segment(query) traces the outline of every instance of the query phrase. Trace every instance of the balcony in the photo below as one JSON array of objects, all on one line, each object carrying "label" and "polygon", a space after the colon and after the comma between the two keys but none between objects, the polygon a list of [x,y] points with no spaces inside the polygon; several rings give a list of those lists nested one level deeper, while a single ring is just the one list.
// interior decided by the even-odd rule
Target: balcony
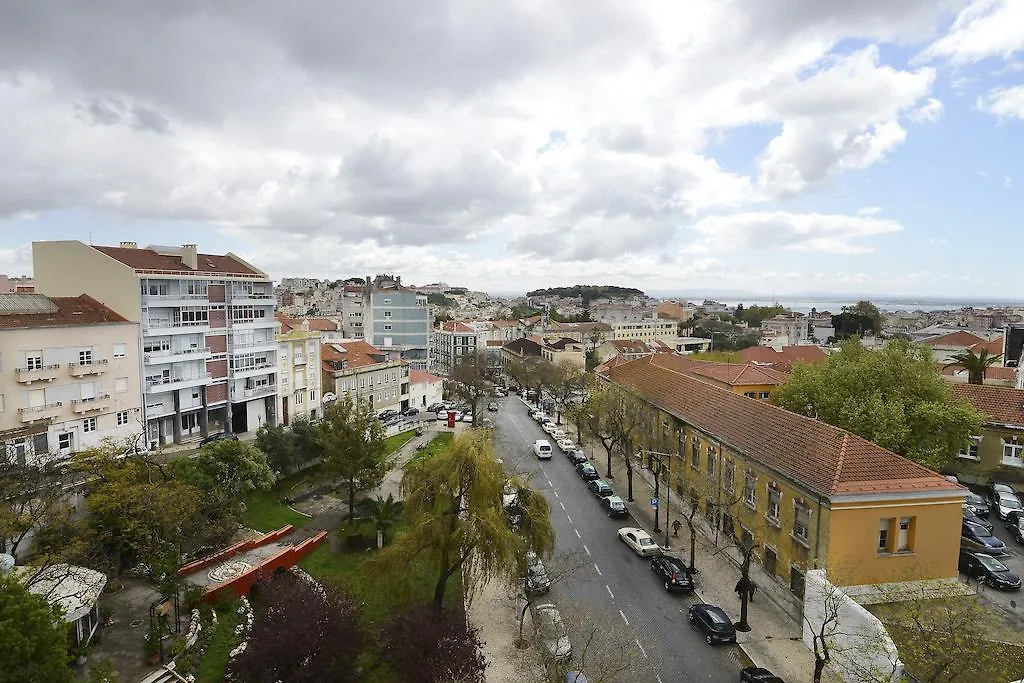
[{"label": "balcony", "polygon": [[146,380],[146,393],[151,394],[156,394],[168,392],[175,390],[211,383],[213,379],[211,373],[204,373],[191,377],[163,377]]},{"label": "balcony", "polygon": [[144,360],[145,364],[152,365],[164,364],[183,361],[202,360],[212,356],[212,350],[208,347],[200,347],[196,348],[189,348],[174,350],[171,349],[167,350],[155,351],[144,354]]},{"label": "balcony", "polygon": [[230,327],[234,329],[254,329],[273,328],[279,325],[278,321],[271,315],[270,316],[261,318],[230,320]]},{"label": "balcony", "polygon": [[245,401],[278,394],[276,385],[270,385],[254,388],[237,390],[232,388],[231,395],[232,401]]},{"label": "balcony", "polygon": [[278,341],[274,339],[265,340],[257,340],[242,342],[231,341],[229,347],[232,352],[241,352],[276,351],[278,348]]},{"label": "balcony", "polygon": [[108,359],[102,359],[93,361],[86,363],[69,363],[70,374],[74,377],[79,378],[94,375],[100,375],[107,370]]},{"label": "balcony", "polygon": [[59,363],[35,368],[15,368],[16,381],[20,383],[30,384],[34,382],[41,381],[51,382],[59,377],[62,367]]},{"label": "balcony", "polygon": [[230,302],[233,305],[276,306],[277,300],[273,294],[238,291],[232,291]]},{"label": "balcony", "polygon": [[251,377],[268,374],[276,374],[278,370],[276,363],[269,362],[265,362],[253,366],[249,366],[236,369],[232,368],[230,375],[235,378],[242,378]]},{"label": "balcony", "polygon": [[209,300],[207,294],[170,293],[165,295],[143,295],[143,305],[152,308],[190,306],[194,306],[206,304]]},{"label": "balcony", "polygon": [[77,414],[81,414],[96,411],[109,410],[112,405],[112,400],[110,394],[102,394],[91,398],[75,399],[71,400],[72,406],[72,410]]},{"label": "balcony", "polygon": [[23,408],[18,409],[21,422],[28,423],[50,420],[60,416],[62,412],[63,406],[62,401],[48,404]]},{"label": "balcony", "polygon": [[191,334],[208,333],[211,328],[208,321],[176,321],[168,319],[147,319],[143,325],[145,333],[149,336],[181,334]]}]

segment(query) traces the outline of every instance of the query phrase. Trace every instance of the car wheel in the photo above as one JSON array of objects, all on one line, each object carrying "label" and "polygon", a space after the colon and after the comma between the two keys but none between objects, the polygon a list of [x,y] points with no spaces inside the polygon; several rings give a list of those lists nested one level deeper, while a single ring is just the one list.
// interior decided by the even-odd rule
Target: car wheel
[{"label": "car wheel", "polygon": [[688,612],[687,615],[687,620],[692,624],[693,624],[694,618],[692,614]]},{"label": "car wheel", "polygon": [[713,640],[711,636],[712,635],[707,635],[705,638],[706,643],[710,646],[711,645],[713,645]]},{"label": "car wheel", "polygon": [[667,581],[663,584],[666,592],[669,592],[670,590],[670,585]]}]

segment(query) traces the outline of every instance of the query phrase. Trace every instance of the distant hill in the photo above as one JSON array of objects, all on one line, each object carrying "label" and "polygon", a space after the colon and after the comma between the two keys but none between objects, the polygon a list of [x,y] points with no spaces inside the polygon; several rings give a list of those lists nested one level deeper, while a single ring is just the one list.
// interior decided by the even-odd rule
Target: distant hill
[{"label": "distant hill", "polygon": [[569,298],[582,296],[584,307],[591,301],[602,298],[627,298],[635,296],[644,296],[644,292],[634,288],[605,285],[600,286],[592,285],[577,285],[570,287],[558,287],[534,290],[526,293],[528,297],[541,296],[553,296]]}]

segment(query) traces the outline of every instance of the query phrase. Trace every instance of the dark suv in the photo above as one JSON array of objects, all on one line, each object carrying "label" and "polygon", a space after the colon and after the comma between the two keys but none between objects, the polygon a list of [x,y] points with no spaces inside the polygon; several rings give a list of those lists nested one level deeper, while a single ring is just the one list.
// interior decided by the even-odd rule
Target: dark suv
[{"label": "dark suv", "polygon": [[222,432],[220,433],[211,435],[204,438],[200,441],[200,446],[227,440],[233,440],[237,442],[238,438],[236,434],[227,432]]},{"label": "dark suv", "polygon": [[695,590],[692,578],[685,564],[680,559],[667,555],[659,555],[651,559],[651,569],[659,578],[663,582],[663,586],[666,591],[677,591],[691,593]]},{"label": "dark suv", "polygon": [[687,618],[692,627],[704,633],[706,642],[710,645],[718,643],[736,643],[736,631],[729,617],[720,607],[703,603],[699,603],[690,606],[687,614]]}]

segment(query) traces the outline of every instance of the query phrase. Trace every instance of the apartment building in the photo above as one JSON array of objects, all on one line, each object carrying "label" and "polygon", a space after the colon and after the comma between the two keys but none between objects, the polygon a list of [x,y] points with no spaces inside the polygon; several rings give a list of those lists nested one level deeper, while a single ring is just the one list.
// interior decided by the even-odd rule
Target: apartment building
[{"label": "apartment building", "polygon": [[364,286],[360,284],[345,283],[341,289],[339,307],[342,323],[342,330],[345,337],[351,339],[361,339],[364,335]]},{"label": "apartment building", "polygon": [[377,413],[386,409],[404,410],[410,406],[410,364],[400,359],[389,359],[385,353],[362,340],[349,340],[342,343],[334,342],[321,344],[321,356],[322,388],[338,397],[348,393],[356,401],[368,401]]},{"label": "apartment building", "polygon": [[32,293],[0,294],[0,440],[9,461],[29,464],[62,457],[95,446],[108,437],[131,442],[143,430],[141,386],[139,371],[139,326],[88,296],[50,297]]},{"label": "apartment building", "polygon": [[971,436],[971,442],[959,451],[947,468],[963,482],[978,485],[987,484],[991,479],[1011,483],[1020,491],[1024,491],[1024,390],[1008,387],[985,385],[958,384],[953,387],[954,395],[969,402],[986,417],[980,434]]},{"label": "apartment building", "polygon": [[234,254],[216,255],[199,253],[194,243],[178,247],[149,246],[141,249],[135,242],[123,242],[117,247],[87,245],[78,241],[33,242],[34,274],[38,291],[53,296],[68,296],[84,286],[88,294],[127,319],[140,324],[143,406],[149,446],[185,442],[223,431],[242,433],[258,429],[264,423],[277,424],[278,324],[274,317],[275,305],[272,282],[266,274]]},{"label": "apartment building", "polygon": [[462,322],[454,321],[447,321],[438,329],[433,331],[431,335],[431,366],[434,372],[443,376],[448,375],[463,357],[475,355],[479,351],[485,350],[485,343],[477,329]]},{"label": "apartment building", "polygon": [[781,314],[763,321],[761,325],[763,338],[762,343],[766,345],[796,345],[809,341],[810,333],[808,329],[808,321],[802,314],[796,313],[789,314]]},{"label": "apartment building", "polygon": [[569,338],[546,339],[541,347],[541,357],[554,365],[570,364],[584,369],[586,352],[582,343]]},{"label": "apartment building", "polygon": [[368,277],[363,292],[363,338],[366,342],[393,359],[403,359],[416,369],[429,371],[429,355],[430,335],[433,325],[431,310],[427,303],[427,296],[402,286],[400,277],[379,275],[371,281]]},{"label": "apartment building", "polygon": [[608,324],[613,326],[624,323],[637,323],[652,319],[655,311],[650,307],[643,307],[625,303],[605,303],[595,302],[590,305],[589,310],[594,321]]},{"label": "apartment building", "polygon": [[678,337],[678,324],[676,320],[648,318],[647,319],[625,322],[613,322],[609,323],[612,329],[611,339],[636,340],[648,342],[659,340],[670,340]]},{"label": "apartment building", "polygon": [[288,426],[296,419],[318,420],[322,415],[321,366],[320,354],[322,339],[321,332],[312,329],[308,320],[296,323],[285,322],[278,318],[281,323],[278,341],[278,411],[282,425]]},{"label": "apartment building", "polygon": [[726,545],[736,538],[757,543],[755,559],[768,576],[802,598],[805,572],[812,568],[824,568],[837,585],[870,587],[874,585],[957,580],[962,504],[967,490],[924,467],[850,433],[764,402],[745,398],[664,365],[671,358],[658,354],[612,367],[607,374],[611,388],[639,405],[646,415],[646,427],[631,446],[673,453],[666,476],[674,491],[699,504],[700,512]]}]

